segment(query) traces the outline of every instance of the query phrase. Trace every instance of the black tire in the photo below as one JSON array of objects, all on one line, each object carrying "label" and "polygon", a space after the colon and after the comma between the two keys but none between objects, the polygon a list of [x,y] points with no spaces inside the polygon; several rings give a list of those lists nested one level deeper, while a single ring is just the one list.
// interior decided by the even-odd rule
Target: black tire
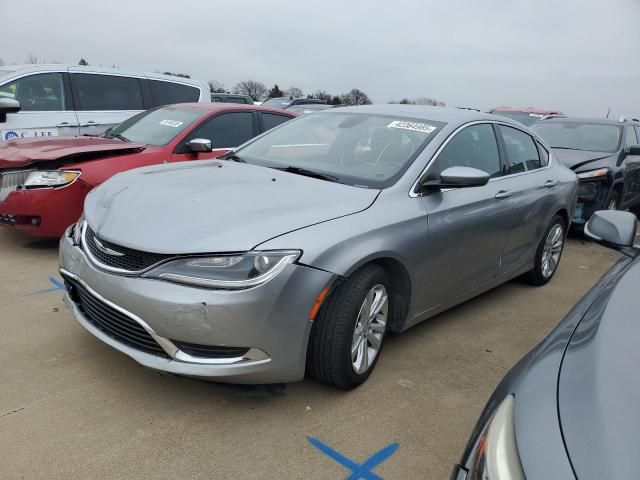
[{"label": "black tire", "polygon": [[[373,370],[380,356],[393,310],[390,281],[384,269],[376,265],[367,265],[345,279],[341,279],[334,285],[330,294],[322,306],[313,323],[308,346],[306,367],[308,375],[322,382],[345,390],[355,388],[366,380]],[[352,363],[351,350],[358,314],[369,291],[376,285],[383,285],[386,289],[389,304],[386,323],[377,355],[366,371],[360,374],[356,373]]]},{"label": "black tire", "polygon": [[[548,227],[545,231],[536,251],[534,268],[524,275],[524,279],[529,283],[533,285],[540,286],[549,282],[555,274],[561,258],[567,233],[565,220],[559,215],[555,215],[552,219]],[[548,236],[551,231],[556,225],[560,225],[562,229],[562,245],[560,251],[560,255],[557,263],[550,275],[543,275],[543,257],[545,244]]]},{"label": "black tire", "polygon": [[618,191],[612,190],[608,201],[606,205],[606,209],[611,210],[616,210],[619,208],[620,202],[620,195]]}]

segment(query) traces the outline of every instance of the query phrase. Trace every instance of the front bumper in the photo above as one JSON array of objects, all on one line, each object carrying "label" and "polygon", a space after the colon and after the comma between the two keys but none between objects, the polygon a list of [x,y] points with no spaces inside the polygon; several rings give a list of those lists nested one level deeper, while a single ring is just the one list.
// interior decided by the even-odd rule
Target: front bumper
[{"label": "front bumper", "polygon": [[572,222],[572,226],[583,229],[584,225],[595,211],[605,208],[611,191],[611,187],[608,181],[590,180],[585,181],[579,181],[578,188],[578,199]]},{"label": "front bumper", "polygon": [[[149,368],[174,374],[235,383],[274,383],[298,381],[304,377],[307,345],[311,324],[308,317],[317,296],[333,279],[334,274],[300,265],[291,264],[274,279],[258,287],[237,291],[210,290],[179,285],[159,280],[110,274],[100,270],[90,263],[82,250],[73,244],[67,233],[60,240],[60,266],[63,277],[79,282],[91,293],[143,326],[168,355],[164,357],[142,351],[125,344],[96,327],[67,292],[64,299],[78,321],[97,338]],[[230,358],[193,357],[178,349],[175,345],[183,342],[197,345],[245,347],[248,351],[243,356]]]},{"label": "front bumper", "polygon": [[85,197],[91,189],[87,184],[79,180],[67,186],[59,188],[22,189],[11,192],[4,201],[0,201],[0,226],[6,226],[14,228],[29,236],[57,238],[61,236],[67,227],[73,223],[80,217]]}]

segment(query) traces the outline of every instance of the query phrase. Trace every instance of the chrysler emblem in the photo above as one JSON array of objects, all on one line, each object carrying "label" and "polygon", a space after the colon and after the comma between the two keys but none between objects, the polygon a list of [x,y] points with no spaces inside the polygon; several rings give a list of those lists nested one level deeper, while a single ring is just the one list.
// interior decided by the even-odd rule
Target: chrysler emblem
[{"label": "chrysler emblem", "polygon": [[119,252],[109,248],[105,246],[99,241],[97,237],[94,237],[94,241],[98,249],[102,252],[108,255],[115,256],[124,256],[124,253]]}]

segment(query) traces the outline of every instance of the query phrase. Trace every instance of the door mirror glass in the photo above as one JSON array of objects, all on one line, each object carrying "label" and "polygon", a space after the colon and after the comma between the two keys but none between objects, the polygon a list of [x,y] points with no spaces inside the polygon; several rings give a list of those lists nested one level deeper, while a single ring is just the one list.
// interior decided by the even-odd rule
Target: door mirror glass
[{"label": "door mirror glass", "polygon": [[212,152],[212,143],[210,139],[196,138],[189,141],[187,145],[189,150],[194,153],[203,152]]},{"label": "door mirror glass", "polygon": [[458,188],[482,186],[487,184],[490,178],[488,173],[478,169],[470,167],[456,166],[444,169],[440,175],[440,179],[432,180],[428,180],[422,183],[423,189],[430,190],[446,188]]},{"label": "door mirror glass", "polygon": [[605,245],[615,247],[629,247],[633,246],[637,228],[637,221],[635,215],[629,212],[610,210],[602,210],[594,213],[586,224],[584,230],[585,235],[589,238]]}]

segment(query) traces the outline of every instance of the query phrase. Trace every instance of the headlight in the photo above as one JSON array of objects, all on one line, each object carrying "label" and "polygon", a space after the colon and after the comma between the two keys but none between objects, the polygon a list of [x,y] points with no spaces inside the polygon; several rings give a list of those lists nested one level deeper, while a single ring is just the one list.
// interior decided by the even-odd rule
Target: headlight
[{"label": "headlight", "polygon": [[40,171],[32,172],[27,178],[24,185],[27,188],[50,187],[60,187],[71,183],[80,175],[80,171],[53,170],[55,171]]},{"label": "headlight", "polygon": [[503,401],[485,427],[480,436],[476,446],[473,461],[467,479],[472,480],[526,480],[521,464],[516,444],[513,416],[514,397],[510,394]]},{"label": "headlight", "polygon": [[244,289],[264,284],[276,276],[289,264],[293,263],[299,256],[300,252],[296,250],[286,251],[263,251],[249,252],[239,255],[225,255],[205,257],[194,257],[175,260],[161,265],[144,275],[146,277],[157,278],[178,283],[217,289]]},{"label": "headlight", "polygon": [[593,178],[604,177],[608,175],[609,169],[605,167],[606,168],[602,168],[590,171],[578,173],[576,174],[578,178],[583,179],[588,179]]}]

